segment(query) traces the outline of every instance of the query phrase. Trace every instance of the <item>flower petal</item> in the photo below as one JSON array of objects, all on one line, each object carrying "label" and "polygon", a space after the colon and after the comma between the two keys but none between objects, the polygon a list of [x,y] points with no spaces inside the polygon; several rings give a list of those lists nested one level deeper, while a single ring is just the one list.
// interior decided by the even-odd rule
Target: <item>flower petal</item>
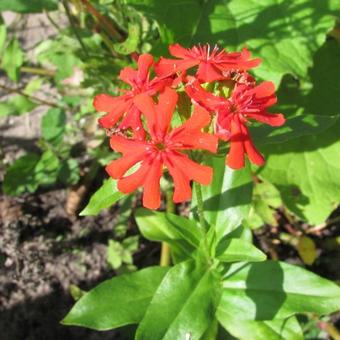
[{"label": "flower petal", "polygon": [[190,57],[190,51],[179,44],[177,43],[178,44],[173,44],[169,46],[169,52],[171,55],[181,59],[184,59]]},{"label": "flower petal", "polygon": [[166,87],[159,97],[159,101],[157,107],[157,121],[158,129],[163,132],[164,135],[169,129],[171,120],[177,103],[178,97],[177,92],[168,87]]},{"label": "flower petal", "polygon": [[245,163],[244,156],[245,152],[244,143],[245,137],[242,133],[241,127],[239,122],[233,120],[231,123],[231,135],[232,133],[230,140],[230,149],[226,159],[226,162],[229,167],[233,169],[239,169],[243,167],[244,167]]},{"label": "flower petal", "polygon": [[190,184],[190,180],[187,176],[185,171],[184,173],[177,167],[176,166],[176,159],[173,159],[171,156],[166,158],[165,164],[168,169],[170,174],[173,179],[174,183],[174,191],[173,200],[176,204],[177,203],[183,202],[192,198],[192,192]]},{"label": "flower petal", "polygon": [[196,74],[198,79],[203,82],[212,82],[218,80],[225,78],[224,77],[219,69],[214,67],[214,64],[210,62],[202,62],[204,61],[200,62],[200,63]]},{"label": "flower petal", "polygon": [[122,115],[130,109],[132,104],[132,102],[129,98],[129,100],[117,102],[116,106],[107,114],[100,118],[99,119],[98,121],[101,126],[105,128],[112,128],[122,116]]},{"label": "flower petal", "polygon": [[118,190],[124,193],[130,193],[134,191],[143,185],[147,174],[148,174],[150,167],[148,161],[143,161],[139,169],[132,174],[123,178],[119,179],[117,184]]},{"label": "flower petal", "polygon": [[117,135],[113,135],[110,139],[110,145],[112,149],[118,152],[120,152],[124,154],[129,153],[140,153],[144,152],[148,150],[148,145],[146,142],[138,140],[129,139],[125,137]]},{"label": "flower petal", "polygon": [[284,124],[285,123],[285,119],[283,115],[278,113],[274,114],[269,113],[265,112],[262,112],[258,114],[256,113],[251,113],[247,114],[247,117],[251,118],[256,120],[267,124],[273,126],[280,126]]},{"label": "flower petal", "polygon": [[149,96],[145,94],[139,94],[141,95],[137,95],[134,99],[134,103],[139,110],[143,113],[146,119],[149,132],[153,138],[156,138],[158,132],[157,123],[157,115],[156,106],[152,98]]},{"label": "flower petal", "polygon": [[119,77],[122,81],[128,84],[132,87],[135,87],[135,83],[137,78],[138,71],[134,70],[132,67],[128,66],[121,70]]},{"label": "flower petal", "polygon": [[160,179],[162,175],[162,163],[160,159],[154,159],[152,163],[149,168],[148,173],[144,182],[143,202],[143,206],[149,209],[155,209],[159,208],[160,204]]},{"label": "flower petal", "polygon": [[117,179],[121,178],[129,169],[144,158],[145,158],[145,154],[143,153],[129,153],[116,160],[113,161],[107,165],[105,169],[106,171],[112,178]]},{"label": "flower petal", "polygon": [[243,134],[247,137],[244,142],[244,147],[250,161],[255,164],[259,166],[262,166],[265,162],[265,161],[262,155],[256,148],[253,142],[252,141],[247,127],[243,125],[241,128],[243,130]]},{"label": "flower petal", "polygon": [[143,54],[139,56],[138,61],[138,79],[144,82],[147,80],[149,72],[149,70],[154,61],[153,56],[149,54]]},{"label": "flower petal", "polygon": [[99,94],[94,97],[93,104],[94,108],[99,112],[109,112],[115,109],[117,105],[118,105],[122,102],[126,102],[124,96],[115,97],[105,94]]},{"label": "flower petal", "polygon": [[167,77],[180,71],[184,71],[199,64],[199,60],[192,59],[184,60],[169,59],[161,57],[160,60],[156,64],[154,68],[156,73],[158,77]]},{"label": "flower petal", "polygon": [[211,93],[202,88],[200,84],[196,79],[192,77],[188,77],[188,83],[185,89],[186,92],[193,101],[199,104],[211,112],[213,112],[220,108],[221,106],[226,105],[227,101],[225,99],[215,96]]}]

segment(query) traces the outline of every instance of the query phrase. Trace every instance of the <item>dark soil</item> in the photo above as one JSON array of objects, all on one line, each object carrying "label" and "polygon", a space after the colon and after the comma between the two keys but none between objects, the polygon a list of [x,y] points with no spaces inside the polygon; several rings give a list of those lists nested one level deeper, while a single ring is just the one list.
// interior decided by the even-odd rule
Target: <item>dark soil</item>
[{"label": "dark soil", "polygon": [[[125,339],[119,332],[97,332],[76,327],[66,327],[59,323],[71,308],[74,303],[70,293],[70,284],[78,286],[84,290],[88,290],[105,279],[112,277],[115,273],[108,265],[106,261],[106,247],[108,240],[113,237],[114,211],[108,210],[95,217],[76,218],[67,216],[65,212],[65,206],[67,191],[61,189],[34,195],[28,195],[18,198],[0,197],[0,335],[1,340],[21,340],[94,339]],[[144,262],[143,252],[136,255]],[[146,247],[142,245],[141,250]]]}]

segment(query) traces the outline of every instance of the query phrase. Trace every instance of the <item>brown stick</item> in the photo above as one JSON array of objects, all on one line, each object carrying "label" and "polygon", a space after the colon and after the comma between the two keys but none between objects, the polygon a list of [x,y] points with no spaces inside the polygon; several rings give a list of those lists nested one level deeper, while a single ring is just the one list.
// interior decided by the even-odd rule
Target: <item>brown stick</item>
[{"label": "brown stick", "polygon": [[39,98],[35,96],[29,95],[18,89],[8,87],[2,84],[0,84],[0,89],[2,89],[6,91],[8,93],[15,93],[23,96],[33,101],[35,101],[43,105],[45,105],[53,107],[61,108],[61,106],[55,103]]}]

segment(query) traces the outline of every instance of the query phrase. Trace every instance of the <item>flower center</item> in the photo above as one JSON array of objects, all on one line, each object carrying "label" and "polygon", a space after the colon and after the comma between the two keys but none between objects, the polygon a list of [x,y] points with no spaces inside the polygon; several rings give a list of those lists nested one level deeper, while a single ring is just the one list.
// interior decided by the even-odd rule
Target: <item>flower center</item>
[{"label": "flower center", "polygon": [[167,148],[166,147],[165,143],[156,143],[155,146],[158,150],[163,151]]}]

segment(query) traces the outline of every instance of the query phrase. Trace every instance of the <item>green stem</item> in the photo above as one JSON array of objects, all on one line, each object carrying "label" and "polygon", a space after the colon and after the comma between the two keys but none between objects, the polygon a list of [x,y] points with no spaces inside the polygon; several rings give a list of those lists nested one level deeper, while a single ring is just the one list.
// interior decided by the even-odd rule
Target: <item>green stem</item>
[{"label": "green stem", "polygon": [[89,55],[88,51],[84,43],[83,42],[81,37],[78,31],[71,14],[69,6],[67,0],[63,0],[62,2],[65,10],[65,12],[71,26],[71,28],[82,49],[86,57],[90,56]]},{"label": "green stem", "polygon": [[204,218],[204,209],[202,193],[201,186],[199,183],[195,182],[194,184],[196,193],[197,205],[197,211],[199,219],[199,220],[202,230],[207,231],[207,226],[206,222]]},{"label": "green stem", "polygon": [[45,105],[58,108],[63,108],[62,106],[57,104],[58,103],[51,102],[44,99],[42,99],[32,95],[29,95],[19,89],[12,88],[8,87],[5,85],[0,84],[0,88],[8,93],[13,93],[18,94],[25,97],[42,105]]},{"label": "green stem", "polygon": [[[161,266],[168,266],[170,265],[171,257],[170,247],[166,242],[162,242],[161,248],[160,265]],[[166,212],[169,213],[174,213],[175,209],[175,206],[172,197],[172,193],[169,189],[166,193]]]},{"label": "green stem", "polygon": [[39,68],[27,66],[23,66],[20,68],[20,72],[32,74],[40,75],[44,76],[53,77],[56,71],[50,70]]}]

